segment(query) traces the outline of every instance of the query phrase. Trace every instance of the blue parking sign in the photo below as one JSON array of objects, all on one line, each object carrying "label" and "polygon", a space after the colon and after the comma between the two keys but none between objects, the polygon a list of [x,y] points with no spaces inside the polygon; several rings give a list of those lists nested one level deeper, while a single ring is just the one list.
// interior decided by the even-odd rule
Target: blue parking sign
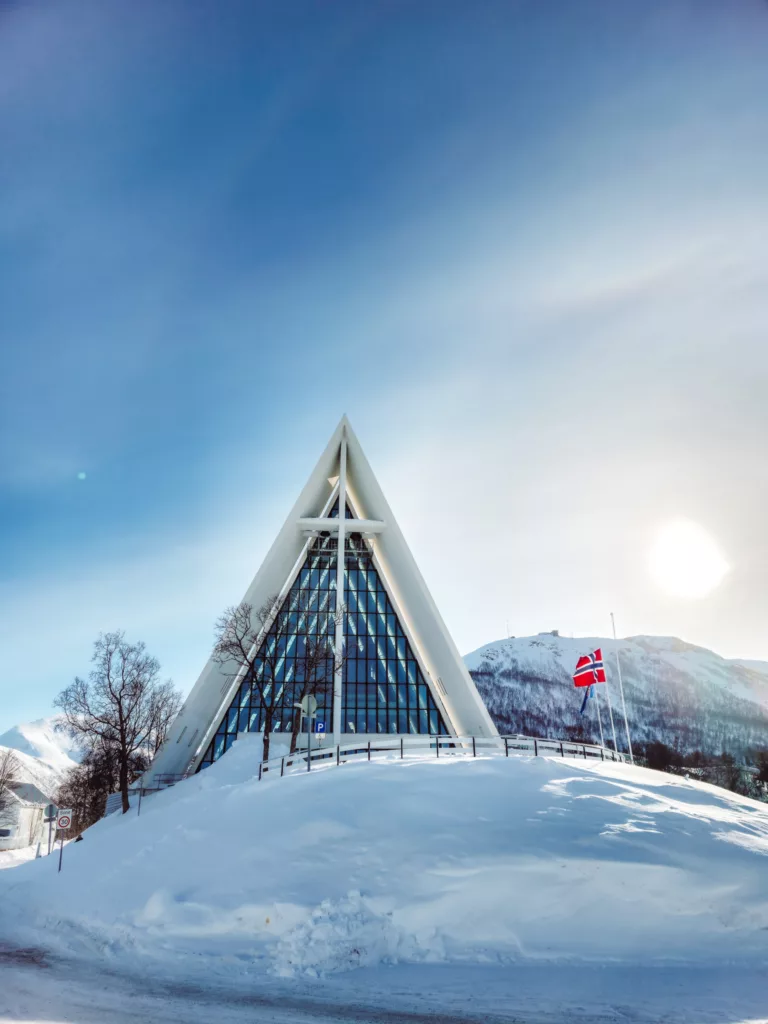
[{"label": "blue parking sign", "polygon": [[317,733],[325,733],[325,723],[321,721],[317,721],[316,724],[315,729]]}]

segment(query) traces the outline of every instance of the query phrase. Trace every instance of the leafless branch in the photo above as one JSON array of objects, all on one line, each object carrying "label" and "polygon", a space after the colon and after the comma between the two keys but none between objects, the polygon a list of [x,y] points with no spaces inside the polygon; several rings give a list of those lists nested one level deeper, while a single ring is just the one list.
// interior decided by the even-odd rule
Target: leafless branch
[{"label": "leafless branch", "polygon": [[124,812],[129,809],[128,788],[140,761],[155,753],[165,738],[169,725],[179,708],[181,697],[170,682],[160,683],[159,678],[160,667],[157,660],[148,654],[143,643],[128,643],[123,632],[101,634],[94,645],[93,666],[87,681],[78,677],[58,695],[54,703],[63,713],[66,728],[87,754],[112,757],[117,765]]},{"label": "leafless branch", "polygon": [[18,780],[21,767],[20,760],[12,749],[8,748],[0,748],[0,809],[4,808],[7,797],[7,793]]}]

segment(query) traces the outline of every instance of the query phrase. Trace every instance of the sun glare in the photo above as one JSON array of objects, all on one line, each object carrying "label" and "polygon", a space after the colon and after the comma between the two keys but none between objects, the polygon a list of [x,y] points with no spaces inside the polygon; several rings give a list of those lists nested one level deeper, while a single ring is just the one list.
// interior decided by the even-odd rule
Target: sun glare
[{"label": "sun glare", "polygon": [[721,582],[729,567],[714,538],[700,525],[687,519],[677,519],[664,525],[659,532],[650,550],[650,569],[652,577],[663,590],[674,596],[691,599],[703,598],[715,589]]}]

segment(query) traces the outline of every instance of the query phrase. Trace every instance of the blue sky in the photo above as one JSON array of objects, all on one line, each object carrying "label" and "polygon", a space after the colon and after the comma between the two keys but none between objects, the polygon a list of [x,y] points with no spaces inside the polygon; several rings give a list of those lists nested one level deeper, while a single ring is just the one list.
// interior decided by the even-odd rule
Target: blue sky
[{"label": "blue sky", "polygon": [[[73,3],[0,3],[0,728],[48,713],[53,696],[87,665],[96,633],[119,627],[146,641],[182,689],[191,686],[209,651],[214,618],[243,592],[340,416],[347,411],[459,646],[465,651],[504,634],[559,627],[565,634],[604,634],[613,609],[622,633],[674,633],[733,657],[768,658],[768,545],[765,539],[768,213],[768,6],[760,0],[507,0],[503,3]],[[723,585],[704,601],[685,602],[659,592],[648,578],[644,555],[657,524],[683,514],[716,537],[732,568]]]}]

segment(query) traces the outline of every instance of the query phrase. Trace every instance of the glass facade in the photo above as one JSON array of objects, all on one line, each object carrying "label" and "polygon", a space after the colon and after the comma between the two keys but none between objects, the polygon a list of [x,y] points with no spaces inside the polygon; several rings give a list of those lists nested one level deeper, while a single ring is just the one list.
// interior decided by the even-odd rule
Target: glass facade
[{"label": "glass facade", "polygon": [[346,603],[344,684],[342,692],[342,731],[349,733],[411,733],[448,734],[444,723],[373,563],[370,548],[361,535],[352,533],[348,539],[346,555],[345,592]]},{"label": "glass facade", "polygon": [[[371,549],[361,534],[348,533],[345,545],[345,575],[344,652],[341,729],[347,734],[447,734],[447,730],[374,565]],[[306,636],[329,638],[329,656],[323,684],[315,694],[318,702],[318,720],[324,722],[327,734],[333,730],[333,649],[336,615],[336,538],[325,535],[316,538],[278,616],[283,625],[289,612],[290,627],[276,642],[273,625],[201,761],[200,768],[208,767],[232,745],[238,732],[259,731],[264,723],[260,687],[266,687],[267,701],[271,704],[270,686],[279,687],[272,730],[291,733],[303,685],[302,658]],[[338,499],[327,516],[338,517]],[[280,643],[279,659],[274,658],[275,642]],[[356,518],[347,504],[347,519]],[[265,683],[265,654],[269,669]],[[274,665],[274,682],[269,678]]]}]

